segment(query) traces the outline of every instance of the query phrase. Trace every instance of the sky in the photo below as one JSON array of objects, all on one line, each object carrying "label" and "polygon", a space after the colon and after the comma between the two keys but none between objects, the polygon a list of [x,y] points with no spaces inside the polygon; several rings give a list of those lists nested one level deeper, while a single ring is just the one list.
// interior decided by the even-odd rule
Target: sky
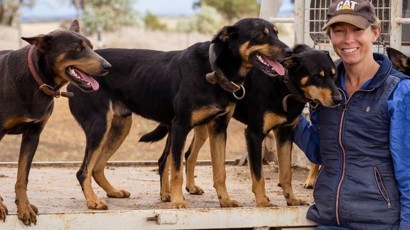
[{"label": "sky", "polygon": [[[52,19],[56,20],[76,18],[76,9],[71,5],[69,0],[37,0],[35,6],[32,8],[24,7],[21,9],[22,19],[23,22],[39,20],[48,20]],[[193,15],[196,11],[191,7],[196,0],[135,0],[134,9],[142,15],[146,14],[147,11],[159,16],[170,16]],[[282,0],[282,14],[289,14],[289,11],[293,11],[293,7],[289,2],[289,0]]]},{"label": "sky", "polygon": [[[33,8],[25,7],[21,8],[21,13],[23,22],[27,21],[38,20],[57,19],[76,18],[76,11],[74,7],[69,3],[72,1],[50,0],[37,0],[35,5]],[[136,11],[143,15],[148,11],[154,14],[159,15],[175,16],[186,15],[191,15],[195,13],[192,7],[194,0],[136,0],[134,6]]]}]

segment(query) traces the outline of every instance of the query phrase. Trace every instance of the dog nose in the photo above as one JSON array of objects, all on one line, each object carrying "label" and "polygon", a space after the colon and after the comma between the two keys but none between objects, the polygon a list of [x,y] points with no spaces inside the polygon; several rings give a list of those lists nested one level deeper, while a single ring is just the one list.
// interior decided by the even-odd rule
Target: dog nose
[{"label": "dog nose", "polygon": [[112,66],[109,62],[105,61],[105,63],[104,61],[102,65],[104,69],[105,70],[109,70]]},{"label": "dog nose", "polygon": [[289,47],[288,47],[284,49],[284,51],[286,55],[286,56],[290,56],[293,52],[293,49]]},{"label": "dog nose", "polygon": [[335,104],[340,104],[342,101],[342,97],[340,93],[339,92],[335,94],[333,94],[332,99]]}]

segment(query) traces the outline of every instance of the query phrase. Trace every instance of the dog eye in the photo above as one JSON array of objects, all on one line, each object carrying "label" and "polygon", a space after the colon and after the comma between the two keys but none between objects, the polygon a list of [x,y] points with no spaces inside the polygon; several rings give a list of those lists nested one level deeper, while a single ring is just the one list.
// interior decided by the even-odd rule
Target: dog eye
[{"label": "dog eye", "polygon": [[82,51],[82,47],[78,47],[76,50],[76,51],[81,52]]}]

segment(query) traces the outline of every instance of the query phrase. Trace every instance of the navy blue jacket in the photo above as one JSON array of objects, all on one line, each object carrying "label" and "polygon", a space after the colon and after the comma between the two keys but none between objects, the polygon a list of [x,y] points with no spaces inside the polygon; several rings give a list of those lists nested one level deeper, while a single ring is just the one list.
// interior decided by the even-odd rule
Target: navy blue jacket
[{"label": "navy blue jacket", "polygon": [[[344,96],[344,100],[339,107],[331,109],[320,107],[312,113],[312,126],[303,119],[298,125],[295,131],[295,142],[306,154],[311,161],[322,164],[317,180],[314,192],[315,204],[310,207],[306,218],[323,225],[340,226],[356,229],[410,229],[410,85],[410,81],[407,76],[393,69],[390,61],[383,55],[375,54],[373,58],[381,64],[378,73],[359,90],[348,97],[343,89],[343,77],[339,77],[336,82]],[[344,67],[341,63],[338,67],[339,76],[344,76]]]}]

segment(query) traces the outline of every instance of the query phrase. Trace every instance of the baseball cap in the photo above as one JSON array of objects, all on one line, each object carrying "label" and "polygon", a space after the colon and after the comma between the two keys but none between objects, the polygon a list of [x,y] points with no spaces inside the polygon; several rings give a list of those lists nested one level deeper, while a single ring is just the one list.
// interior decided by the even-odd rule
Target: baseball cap
[{"label": "baseball cap", "polygon": [[341,22],[347,23],[355,26],[362,29],[366,29],[370,24],[376,22],[377,18],[373,4],[368,0],[335,0],[329,5],[327,15],[328,20],[323,28],[324,31],[333,24]]}]

